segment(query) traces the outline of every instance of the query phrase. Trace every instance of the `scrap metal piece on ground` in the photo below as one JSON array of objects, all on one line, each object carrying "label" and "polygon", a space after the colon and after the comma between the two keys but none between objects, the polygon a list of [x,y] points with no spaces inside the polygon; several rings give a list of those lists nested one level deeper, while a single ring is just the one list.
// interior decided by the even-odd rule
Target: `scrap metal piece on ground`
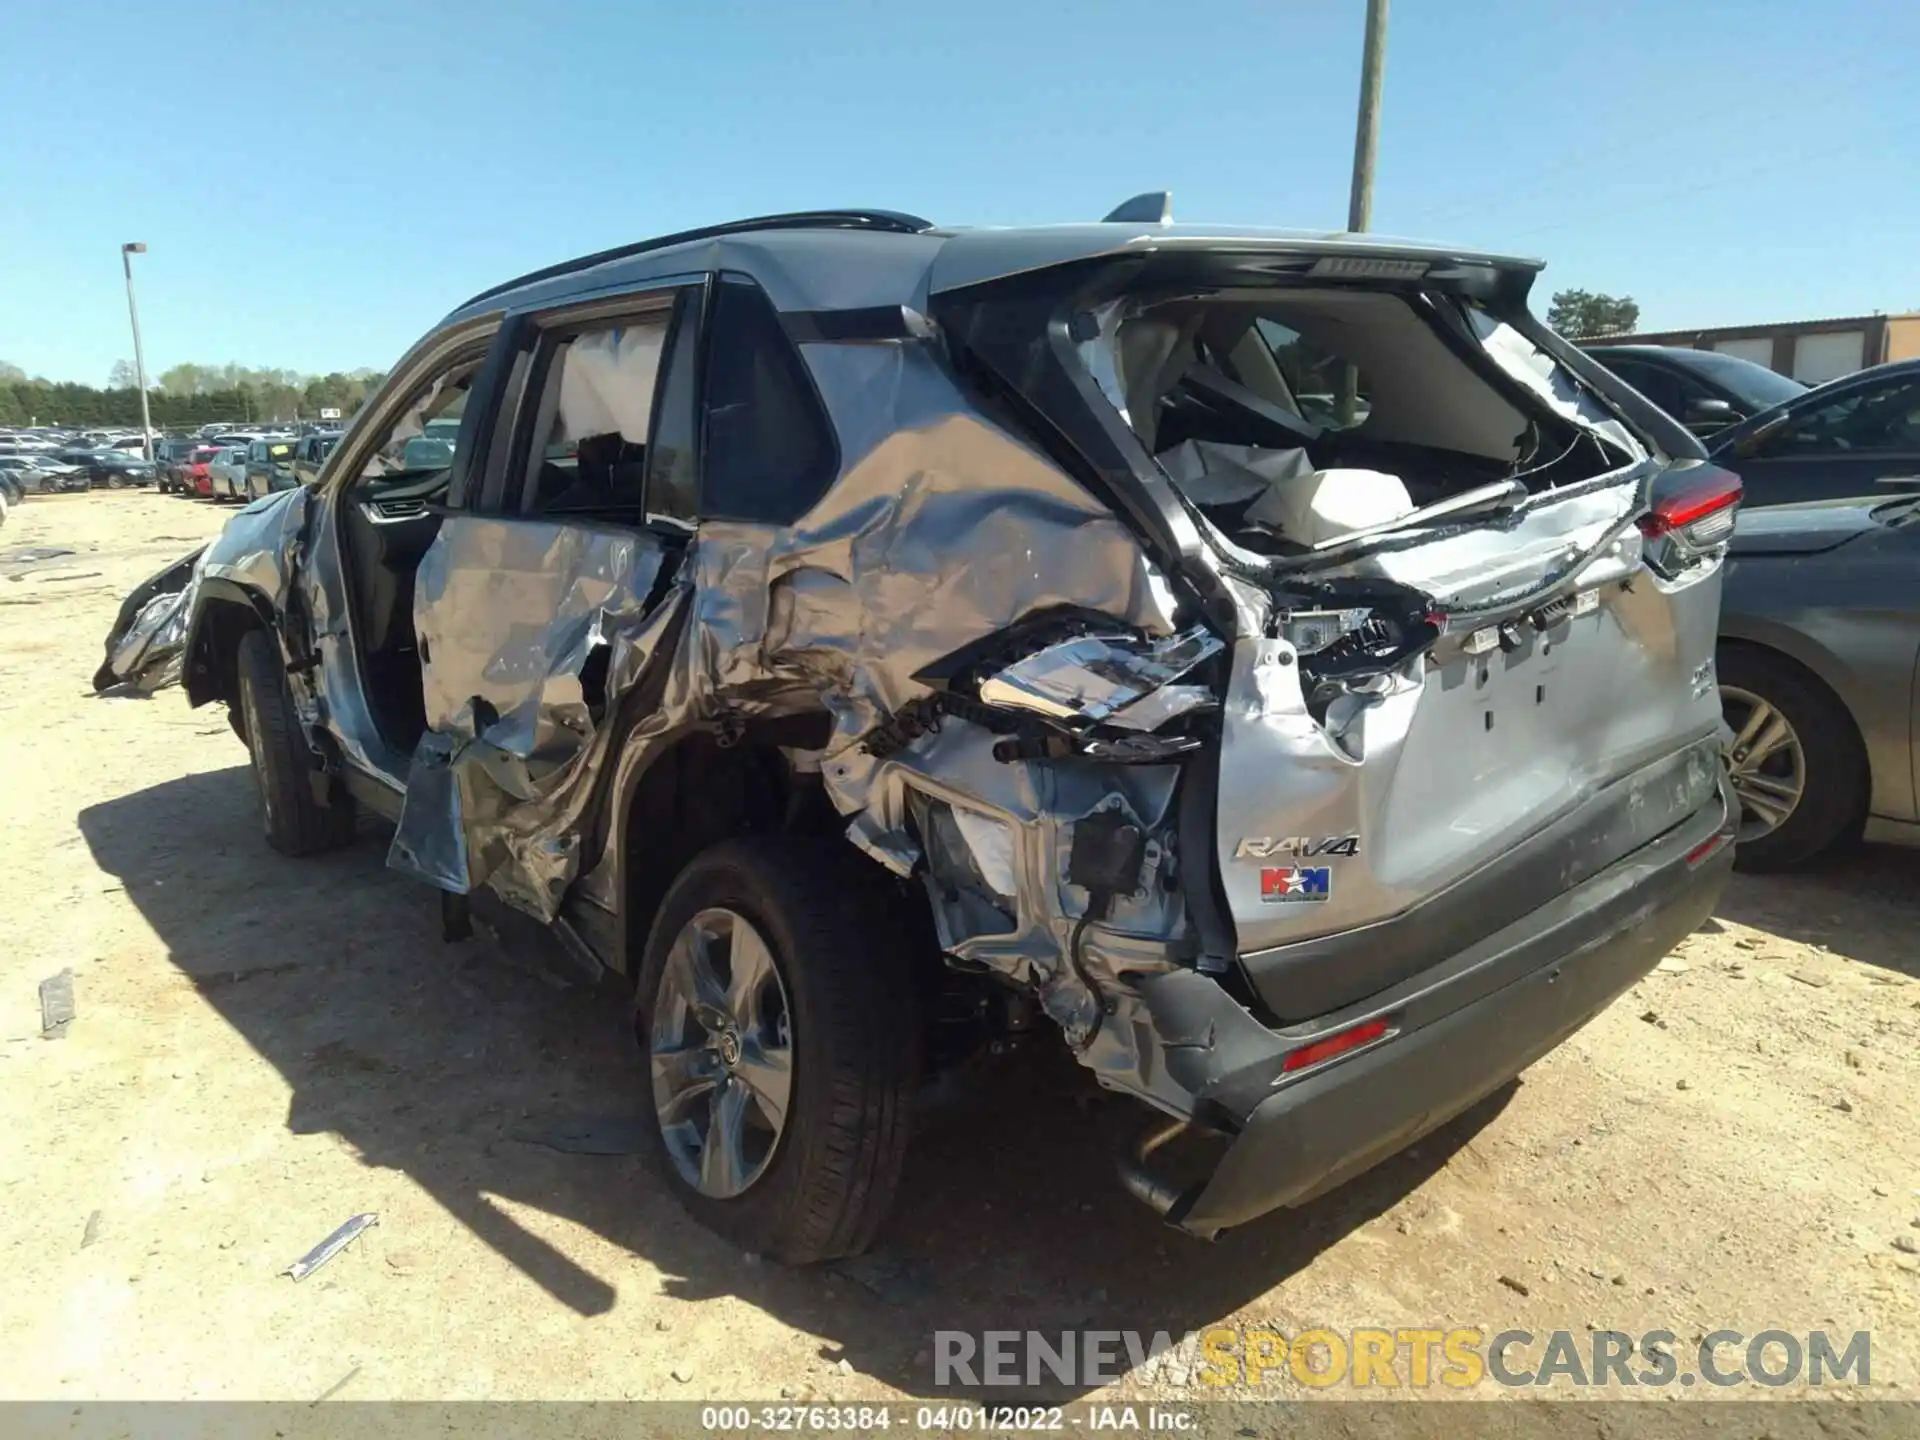
[{"label": "scrap metal piece on ground", "polygon": [[80,1242],[80,1248],[88,1248],[98,1241],[102,1217],[102,1211],[97,1209],[91,1212],[85,1224],[82,1238]]},{"label": "scrap metal piece on ground", "polygon": [[68,968],[40,982],[39,995],[42,1014],[42,1038],[63,1038],[68,1024],[76,1017],[72,970]]},{"label": "scrap metal piece on ground", "polygon": [[328,1262],[367,1229],[378,1223],[378,1213],[367,1212],[353,1216],[313,1249],[290,1265],[283,1273],[299,1282]]},{"label": "scrap metal piece on ground", "polygon": [[343,1389],[361,1372],[362,1366],[356,1365],[337,1382],[309,1403],[309,1408],[315,1407],[331,1398]]},{"label": "scrap metal piece on ground", "polygon": [[582,1116],[557,1121],[538,1127],[524,1127],[513,1132],[509,1138],[524,1143],[537,1144],[565,1153],[591,1155],[630,1155],[642,1153],[646,1144],[646,1118],[638,1116]]}]

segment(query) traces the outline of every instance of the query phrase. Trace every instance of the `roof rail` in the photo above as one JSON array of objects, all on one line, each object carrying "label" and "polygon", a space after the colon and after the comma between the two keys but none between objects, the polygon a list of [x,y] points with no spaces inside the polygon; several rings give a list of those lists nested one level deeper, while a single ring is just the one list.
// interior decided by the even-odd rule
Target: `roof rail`
[{"label": "roof rail", "polygon": [[529,285],[620,259],[696,241],[767,230],[844,229],[915,235],[934,228],[933,222],[901,212],[851,209],[793,212],[744,219],[679,232],[608,249],[528,273],[474,295],[457,309],[465,309],[486,299]]}]

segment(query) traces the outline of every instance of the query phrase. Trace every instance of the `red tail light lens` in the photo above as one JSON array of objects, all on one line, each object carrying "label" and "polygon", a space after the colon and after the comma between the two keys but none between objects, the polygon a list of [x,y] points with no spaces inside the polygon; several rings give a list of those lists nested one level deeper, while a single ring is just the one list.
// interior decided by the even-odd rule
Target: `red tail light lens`
[{"label": "red tail light lens", "polygon": [[1685,864],[1690,868],[1696,868],[1723,848],[1733,840],[1733,834],[1726,832],[1716,834],[1692,848],[1685,857]]},{"label": "red tail light lens", "polygon": [[1312,1067],[1378,1039],[1388,1033],[1391,1024],[1387,1018],[1375,1018],[1321,1039],[1288,1054],[1283,1063],[1283,1073],[1290,1073]]},{"label": "red tail light lens", "polygon": [[1717,467],[1703,465],[1679,478],[1669,473],[1656,489],[1651,510],[1637,521],[1640,531],[1650,539],[1673,534],[1695,546],[1711,546],[1724,540],[1732,533],[1735,508],[1742,497],[1742,484],[1737,474]]}]

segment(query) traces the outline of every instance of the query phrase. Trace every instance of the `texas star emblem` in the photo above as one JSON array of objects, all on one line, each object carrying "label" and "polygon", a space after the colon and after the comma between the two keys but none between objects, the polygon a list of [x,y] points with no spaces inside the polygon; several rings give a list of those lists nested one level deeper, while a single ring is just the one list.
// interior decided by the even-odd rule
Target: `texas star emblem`
[{"label": "texas star emblem", "polygon": [[1330,867],[1274,867],[1261,869],[1261,900],[1267,903],[1299,903],[1324,902],[1330,898],[1332,872]]}]

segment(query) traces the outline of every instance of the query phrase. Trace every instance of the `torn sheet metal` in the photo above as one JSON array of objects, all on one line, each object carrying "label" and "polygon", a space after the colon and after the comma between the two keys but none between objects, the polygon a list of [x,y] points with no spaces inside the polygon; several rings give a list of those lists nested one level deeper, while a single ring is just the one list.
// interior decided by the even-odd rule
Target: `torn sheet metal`
[{"label": "torn sheet metal", "polygon": [[1348,564],[1319,571],[1319,575],[1388,579],[1432,596],[1449,610],[1490,610],[1548,584],[1568,580],[1611,543],[1639,559],[1641,537],[1628,524],[1643,507],[1640,468],[1635,466],[1595,481],[1540,495],[1508,518],[1452,527],[1432,536],[1411,532],[1400,543],[1386,543]]},{"label": "torn sheet metal", "polygon": [[1154,691],[1178,679],[1222,649],[1221,640],[1198,628],[1174,636],[1142,641],[1126,636],[1086,635],[1053,644],[987,677],[980,685],[980,698],[986,704],[1027,711],[1061,721],[1091,723],[1104,721],[1144,700]]},{"label": "torn sheet metal", "polygon": [[[1210,636],[1175,638],[1173,594],[1129,529],[1046,458],[979,416],[924,347],[811,344],[803,352],[841,427],[844,473],[816,508],[791,528],[714,521],[702,525],[674,577],[687,613],[671,653],[658,655],[649,703],[614,755],[582,765],[616,767],[607,793],[624,797],[662,750],[688,728],[826,710],[834,731],[816,766],[831,802],[848,818],[848,840],[891,871],[927,885],[943,949],[1037,991],[1050,1015],[1090,1043],[1081,1058],[1117,1087],[1162,1087],[1159,1104],[1181,1102],[1143,1035],[1119,1023],[1097,1024],[1099,1001],[1064,957],[1090,899],[1063,880],[1074,818],[1122,804],[1148,835],[1149,864],[1137,895],[1118,896],[1108,917],[1084,928],[1082,963],[1118,996],[1121,972],[1156,974],[1192,945],[1176,872],[1173,806],[1178,766],[1112,766],[1074,760],[1007,764],[993,758],[994,734],[956,717],[885,760],[864,752],[859,741],[900,707],[931,692],[915,675],[946,656],[1045,610],[1073,609],[1111,617],[1117,628],[1170,648],[1153,670],[1117,687],[1102,711],[1118,717],[1164,693],[1163,712],[1136,717],[1143,729],[1212,701],[1201,688],[1170,685],[1218,645]],[[627,835],[624,807],[612,806],[606,848],[578,891],[612,910],[620,855],[645,864],[649,837]],[[452,869],[478,875],[486,866],[454,857]],[[469,835],[497,835],[491,823],[467,826]],[[440,726],[458,695],[440,696]]]},{"label": "torn sheet metal", "polygon": [[665,557],[660,541],[643,531],[532,521],[465,517],[441,529],[416,572],[415,627],[419,645],[432,662],[423,666],[426,731],[410,769],[405,806],[390,850],[389,865],[459,894],[489,882],[510,903],[550,921],[578,870],[581,811],[605,757],[611,708],[644,671],[674,608],[647,609]]},{"label": "torn sheet metal", "polygon": [[[840,427],[843,473],[813,510],[791,528],[720,521],[703,524],[678,573],[690,589],[687,621],[657,705],[624,740],[611,792],[623,795],[672,735],[724,712],[736,721],[825,709],[834,731],[819,769],[830,800],[850,820],[868,808],[879,760],[861,751],[859,741],[906,702],[930,692],[914,676],[936,661],[1035,613],[1063,607],[1091,611],[1147,635],[1171,634],[1174,598],[1131,531],[1083,488],[1030,446],[981,417],[928,346],[808,344],[802,352]],[[583,883],[584,893],[612,900],[612,857],[625,843],[625,817],[616,806],[605,856]],[[892,835],[903,816],[855,831],[882,853],[902,854]],[[987,759],[999,784],[1018,770]]]},{"label": "torn sheet metal", "polygon": [[125,683],[148,693],[179,681],[183,648],[205,552],[204,548],[183,558],[136,587],[124,600],[106,642],[106,658],[91,682],[97,692]]},{"label": "torn sheet metal", "polygon": [[42,1038],[63,1038],[76,1013],[72,968],[65,968],[56,974],[40,982],[38,989],[42,1018]]},{"label": "torn sheet metal", "polygon": [[1469,308],[1465,314],[1489,356],[1507,373],[1564,418],[1601,435],[1626,458],[1640,461],[1648,452],[1625,425],[1565,368],[1515,329],[1480,308]]},{"label": "torn sheet metal", "polygon": [[128,595],[107,641],[107,658],[93,679],[96,691],[124,683],[150,692],[179,682],[201,584],[207,578],[231,581],[278,613],[286,602],[291,584],[294,557],[311,499],[310,489],[302,487],[273,494],[236,513],[214,540],[143,583]]},{"label": "torn sheet metal", "polygon": [[[185,645],[205,551],[184,560],[140,588],[150,596],[133,610],[131,622],[110,632],[107,659],[93,680],[97,691],[123,683],[147,693],[178,683],[181,677]],[[184,580],[175,588],[166,588],[184,572]]]},{"label": "torn sheet metal", "polygon": [[369,1212],[353,1216],[311,1250],[288,1266],[282,1273],[299,1282],[330,1261],[368,1229],[378,1224],[378,1214]]}]

